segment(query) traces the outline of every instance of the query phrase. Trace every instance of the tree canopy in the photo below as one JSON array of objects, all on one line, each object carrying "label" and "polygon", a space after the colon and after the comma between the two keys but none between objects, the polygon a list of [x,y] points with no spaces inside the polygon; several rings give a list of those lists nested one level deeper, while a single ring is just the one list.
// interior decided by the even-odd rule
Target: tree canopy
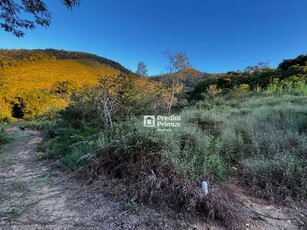
[{"label": "tree canopy", "polygon": [[144,62],[140,62],[139,64],[138,62],[138,66],[137,69],[136,74],[140,76],[147,76],[148,74],[147,67],[145,63]]},{"label": "tree canopy", "polygon": [[[7,32],[11,33],[17,37],[23,37],[25,34],[22,29],[35,29],[37,25],[44,27],[48,27],[51,22],[51,15],[49,11],[47,6],[43,0],[23,0],[19,1],[13,0],[0,0],[0,24],[1,28]],[[80,0],[61,0],[65,6],[71,9],[75,6],[79,5]],[[31,16],[31,19],[28,17]]]},{"label": "tree canopy", "polygon": [[164,55],[169,62],[169,66],[167,68],[169,73],[174,73],[182,70],[188,67],[191,67],[190,62],[188,57],[184,52],[180,51],[175,51],[169,50],[164,52]]},{"label": "tree canopy", "polygon": [[292,67],[296,65],[301,66],[306,66],[307,64],[307,55],[299,55],[299,56],[293,59],[288,59],[284,60],[279,64],[278,68],[284,71],[285,71]]}]

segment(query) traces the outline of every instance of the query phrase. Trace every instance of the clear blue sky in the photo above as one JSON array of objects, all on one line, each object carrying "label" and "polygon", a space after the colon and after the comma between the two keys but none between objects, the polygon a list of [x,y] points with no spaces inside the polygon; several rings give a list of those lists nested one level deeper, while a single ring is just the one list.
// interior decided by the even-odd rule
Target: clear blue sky
[{"label": "clear blue sky", "polygon": [[25,48],[29,49],[40,48],[53,48],[71,50],[84,51],[97,54],[119,62],[130,70],[135,70],[139,61],[143,61],[148,65],[149,74],[158,74],[164,71],[167,64],[162,52],[168,49],[185,51],[190,58],[191,63],[194,68],[212,73],[243,69],[247,66],[263,61],[274,67],[283,59],[292,58],[307,51],[307,0],[301,0],[110,0],[82,0],[80,7],[76,8],[71,12],[61,5],[60,0],[47,0],[52,16],[52,25],[47,29],[42,28],[32,31],[27,31],[25,38],[16,38],[10,34],[0,31],[0,48]]}]

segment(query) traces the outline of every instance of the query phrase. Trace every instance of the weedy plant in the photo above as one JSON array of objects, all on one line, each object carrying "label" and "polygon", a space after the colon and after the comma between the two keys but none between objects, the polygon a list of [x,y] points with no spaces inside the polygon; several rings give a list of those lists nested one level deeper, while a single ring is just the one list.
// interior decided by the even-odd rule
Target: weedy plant
[{"label": "weedy plant", "polygon": [[3,127],[0,125],[0,146],[4,144],[9,142],[9,138]]}]

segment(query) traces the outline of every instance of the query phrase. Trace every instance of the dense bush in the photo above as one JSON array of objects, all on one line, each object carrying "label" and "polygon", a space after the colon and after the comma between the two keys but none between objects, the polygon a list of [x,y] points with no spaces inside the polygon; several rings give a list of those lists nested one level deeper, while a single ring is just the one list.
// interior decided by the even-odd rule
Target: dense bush
[{"label": "dense bush", "polygon": [[297,58],[293,59],[288,59],[284,60],[279,64],[278,68],[284,71],[285,71],[292,67],[293,66],[307,66],[307,55],[299,55]]},{"label": "dense bush", "polygon": [[[227,90],[218,88],[216,84],[211,84],[202,95],[203,100],[198,102],[194,107],[185,105],[177,104],[177,111],[181,116],[181,126],[166,132],[159,131],[155,128],[147,128],[143,126],[143,114],[163,114],[163,87],[144,79],[124,76],[117,78],[102,78],[99,85],[95,87],[87,87],[73,94],[69,106],[53,121],[45,121],[38,126],[46,131],[47,142],[41,147],[46,158],[59,158],[68,170],[77,170],[88,179],[98,179],[101,175],[113,178],[104,185],[118,197],[128,200],[132,197],[139,202],[163,204],[178,210],[190,211],[203,214],[213,213],[230,228],[237,228],[251,216],[237,199],[228,191],[227,186],[220,185],[228,180],[230,168],[237,167],[236,174],[243,185],[247,185],[252,193],[274,201],[278,201],[290,198],[300,200],[307,199],[307,181],[307,114],[306,85],[304,81],[292,76],[291,80],[271,80],[271,75],[264,79],[266,88],[251,89],[251,85],[238,80],[239,84]],[[203,180],[209,181],[212,192],[206,198],[199,188]],[[114,182],[125,187],[114,187]],[[183,98],[178,98],[182,102]]]},{"label": "dense bush", "polygon": [[146,114],[156,114],[163,111],[166,107],[164,103],[164,88],[159,84],[150,81],[146,78],[139,78],[133,75],[120,75],[117,77],[111,77],[105,76],[100,78],[99,85],[92,87],[88,86],[73,94],[71,102],[63,114],[63,118],[68,120],[72,118],[72,126],[76,128],[89,124],[99,127],[103,127],[112,126],[114,123],[127,120],[134,116]]},{"label": "dense bush", "polygon": [[13,105],[14,103],[13,110],[13,116],[17,118],[26,118],[24,119],[34,118],[38,116],[42,115],[53,109],[58,108],[63,108],[67,102],[59,100],[50,95],[49,91],[45,90],[40,90],[34,89],[29,92],[22,92],[18,94],[14,100]]},{"label": "dense bush", "polygon": [[281,74],[279,70],[268,68],[261,68],[256,71],[251,72],[247,70],[243,72],[229,72],[225,74],[221,74],[207,79],[198,83],[192,91],[188,92],[188,99],[191,101],[199,100],[203,100],[211,85],[216,85],[220,95],[224,95],[230,92],[234,94],[233,90],[240,91],[244,92],[250,90],[254,90],[258,88],[264,88],[271,83],[274,78],[280,78]]}]

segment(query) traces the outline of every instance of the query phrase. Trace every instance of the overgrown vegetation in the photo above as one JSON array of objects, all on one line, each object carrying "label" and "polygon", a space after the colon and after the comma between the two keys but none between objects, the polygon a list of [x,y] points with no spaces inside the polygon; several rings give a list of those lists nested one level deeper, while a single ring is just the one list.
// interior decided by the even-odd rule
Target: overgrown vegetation
[{"label": "overgrown vegetation", "polygon": [[[230,228],[236,228],[244,224],[243,220],[252,215],[227,189],[229,171],[233,166],[239,170],[237,175],[242,183],[252,194],[266,198],[274,202],[287,199],[302,200],[307,199],[307,102],[306,65],[297,64],[291,65],[285,60],[278,69],[272,69],[263,64],[248,68],[243,72],[234,72],[212,77],[201,82],[190,92],[174,93],[174,87],[167,88],[167,84],[152,82],[147,77],[130,74],[121,74],[114,76],[100,75],[96,85],[88,85],[76,90],[73,83],[69,81],[55,83],[52,88],[52,92],[44,97],[45,90],[33,94],[39,94],[39,98],[22,96],[22,100],[15,102],[21,106],[23,102],[33,112],[27,116],[41,116],[40,122],[32,121],[33,125],[45,130],[46,140],[41,150],[46,158],[58,158],[68,170],[80,170],[87,179],[97,179],[104,176],[124,184],[124,188],[111,185],[112,193],[124,197],[127,202],[127,209],[137,213],[137,202],[156,203],[171,206],[175,209],[192,213],[200,213],[213,214],[220,219]],[[181,127],[172,128],[170,132],[162,132],[157,129],[143,126],[143,115],[162,115],[170,112],[171,107],[172,112],[181,116]],[[51,99],[47,97],[56,97],[67,100],[68,104],[65,110],[49,114],[52,119],[48,119],[45,112],[36,112],[34,104],[41,108]],[[202,180],[208,181],[213,192],[206,197],[200,188]],[[172,106],[168,106],[171,98]]]},{"label": "overgrown vegetation", "polygon": [[188,97],[190,101],[204,100],[207,95],[208,89],[213,86],[216,86],[217,91],[215,92],[219,95],[223,95],[232,94],[234,90],[238,92],[238,89],[242,91],[254,90],[259,92],[268,87],[272,83],[276,84],[277,82],[281,83],[275,86],[277,87],[284,87],[290,89],[291,87],[297,90],[302,90],[296,85],[298,84],[302,86],[303,90],[307,80],[307,69],[306,62],[304,65],[300,62],[303,65],[296,64],[291,65],[286,63],[297,63],[296,59],[297,60],[301,60],[303,56],[297,57],[299,58],[286,60],[281,63],[277,69],[270,68],[264,63],[259,63],[258,65],[254,66],[247,67],[244,71],[240,72],[229,72],[225,74],[220,74],[214,75],[207,79],[198,83],[194,89],[190,92],[188,92]]},{"label": "overgrown vegetation", "polygon": [[[181,112],[182,126],[169,132],[160,132],[156,130],[143,127],[142,117],[129,118],[125,121],[121,119],[115,122],[112,128],[98,128],[97,124],[86,122],[75,121],[72,115],[67,119],[64,111],[61,120],[51,126],[48,134],[54,137],[44,144],[45,157],[59,157],[69,169],[76,169],[84,166],[90,178],[95,179],[102,175],[108,175],[119,180],[123,180],[126,185],[124,194],[119,190],[119,194],[126,196],[128,200],[134,197],[143,202],[166,204],[171,204],[174,209],[209,213],[214,212],[216,216],[222,219],[226,225],[231,226],[237,220],[246,218],[237,206],[236,201],[227,190],[221,188],[219,184],[227,183],[229,169],[234,166],[238,168],[243,185],[247,185],[251,193],[276,201],[283,200],[289,197],[300,200],[306,199],[307,145],[307,109],[305,96],[256,94],[242,101],[234,102],[214,100],[208,101],[205,108],[201,106],[185,109]],[[211,186],[220,192],[205,198],[199,189],[201,180],[208,180]],[[97,116],[89,119],[97,121]],[[224,214],[231,212],[231,216]],[[74,127],[74,122],[79,125]]]},{"label": "overgrown vegetation", "polygon": [[[203,179],[224,180],[228,170],[232,166],[241,166],[245,180],[255,186],[270,186],[262,183],[261,178],[270,179],[261,173],[265,174],[267,170],[255,171],[254,166],[260,160],[268,162],[273,159],[275,163],[281,154],[294,160],[285,162],[291,163],[298,162],[295,166],[296,174],[290,168],[287,176],[290,183],[297,181],[296,186],[288,184],[288,190],[281,194],[273,188],[267,189],[271,192],[268,197],[279,196],[283,199],[289,196],[300,198],[305,197],[306,185],[304,179],[306,170],[305,165],[307,158],[306,154],[307,150],[307,106],[303,96],[282,96],[284,97],[258,95],[236,105],[218,105],[212,104],[212,109],[186,109],[180,114],[183,122],[180,128],[174,129],[171,133],[154,130],[143,127],[141,118],[130,119],[125,122],[118,123],[111,129],[100,130],[97,125],[86,121],[86,127],[78,120],[73,122],[71,114],[68,121],[64,112],[63,116],[64,120],[55,125],[62,125],[57,137],[46,143],[46,150],[47,156],[60,156],[73,169],[84,160],[97,150],[106,146],[114,146],[116,152],[130,155],[149,152],[163,155],[180,171],[193,180]],[[277,179],[276,175],[272,175],[272,180]],[[286,159],[280,157],[281,163]],[[93,116],[88,120],[96,120]],[[281,179],[286,175],[280,174]]]}]

